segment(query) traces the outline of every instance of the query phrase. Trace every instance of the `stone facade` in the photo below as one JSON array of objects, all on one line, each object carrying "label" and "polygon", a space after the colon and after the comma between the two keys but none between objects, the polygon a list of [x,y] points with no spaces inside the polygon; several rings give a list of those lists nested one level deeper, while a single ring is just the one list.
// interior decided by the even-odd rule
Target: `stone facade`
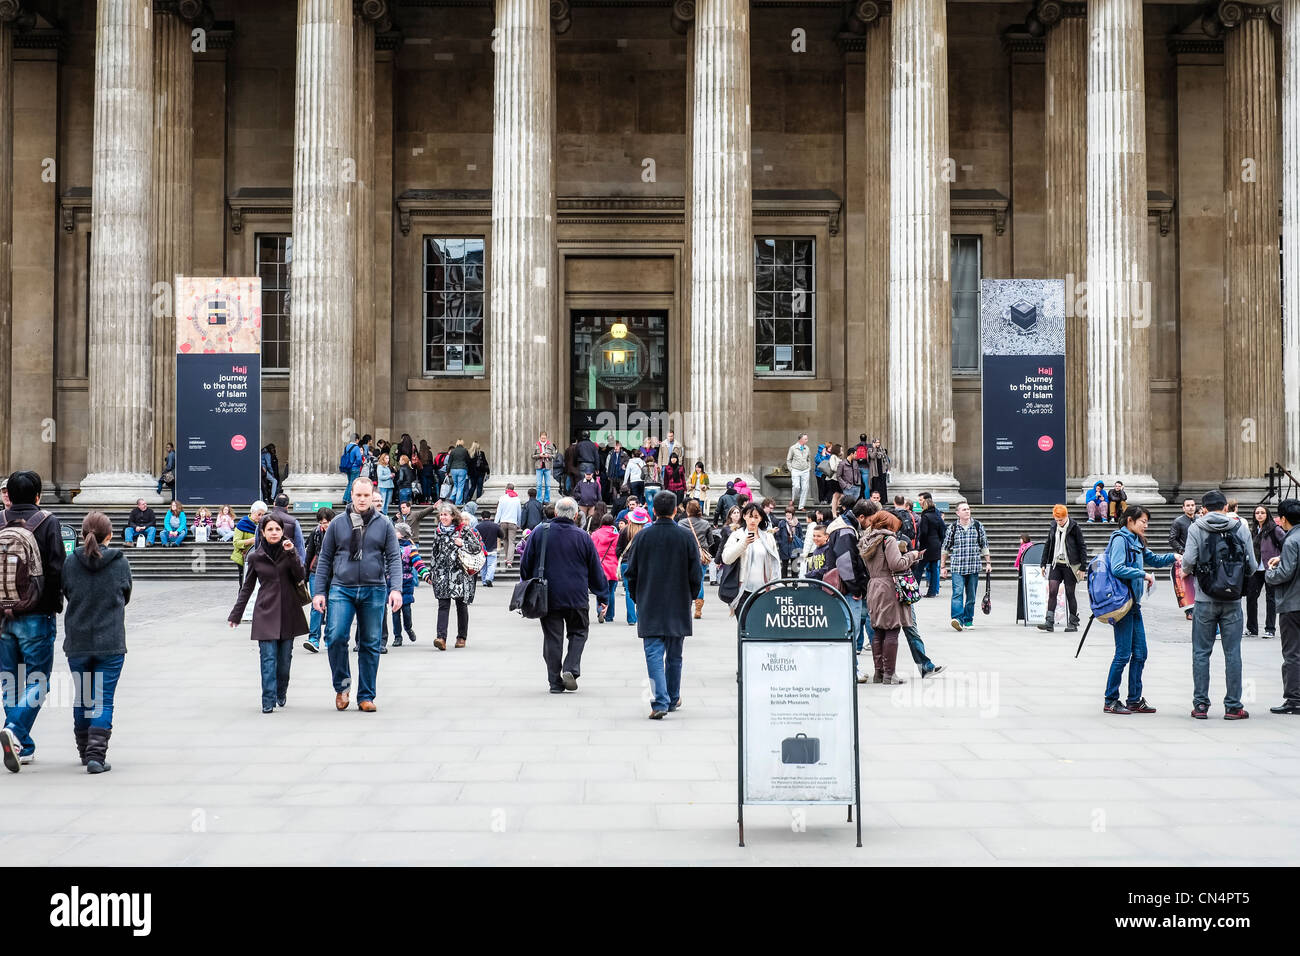
[{"label": "stone facade", "polygon": [[[1166,493],[1232,479],[1246,486],[1267,464],[1296,466],[1299,397],[1287,403],[1281,383],[1300,381],[1281,355],[1300,356],[1293,314],[1279,321],[1280,274],[1270,213],[1285,204],[1295,213],[1295,117],[1286,125],[1282,102],[1295,102],[1297,27],[1265,4],[1265,15],[1234,20],[1229,2],[1214,17],[1188,5],[1097,0],[1091,3],[811,2],[805,5],[708,0],[650,4],[212,0],[153,4],[178,51],[179,24],[202,33],[190,46],[192,75],[150,55],[166,39],[137,22],[141,5],[102,0],[44,3],[2,26],[13,81],[0,97],[0,146],[11,129],[13,162],[9,467],[36,467],[63,491],[79,488],[87,474],[156,474],[168,417],[167,336],[158,329],[147,293],[162,272],[188,260],[197,274],[256,275],[259,236],[297,234],[288,370],[264,372],[262,445],[274,441],[290,470],[327,479],[348,419],[360,430],[447,445],[459,437],[489,448],[495,472],[528,471],[513,445],[541,426],[568,437],[573,376],[570,314],[576,309],[664,315],[664,408],[687,430],[687,451],[712,467],[766,473],[807,429],[815,442],[882,434],[894,453],[896,471],[979,496],[981,383],[977,372],[951,371],[944,264],[950,236],[979,236],[981,276],[1043,278],[1090,270],[1149,281],[1150,324],[1071,328],[1069,453],[1072,481],[1095,472]],[[753,190],[751,203],[727,220],[746,235],[813,240],[812,369],[800,377],[747,376],[754,276],[751,248],[709,227],[734,207],[739,174]],[[485,299],[484,375],[426,374],[424,361],[425,237],[481,238]],[[1236,151],[1269,166],[1249,196],[1250,233],[1227,229],[1244,199],[1224,180],[1241,163]],[[97,90],[107,69],[126,77],[122,105],[97,130]],[[124,186],[115,185],[111,150],[148,155]],[[900,110],[900,92],[916,79],[931,115]],[[1229,262],[1261,293],[1233,302]],[[544,84],[503,84],[501,71],[517,63]],[[182,95],[192,82],[188,111],[156,96],[160,83]],[[353,159],[357,178],[330,185],[336,159]],[[178,223],[169,197],[192,196],[188,223]],[[920,243],[935,252],[924,274],[911,273]],[[1240,448],[1245,417],[1259,425],[1255,447]],[[167,133],[189,113],[192,142]],[[690,411],[699,410],[701,444],[692,448]],[[927,76],[900,75],[896,52]],[[725,150],[748,139],[737,171]]]}]

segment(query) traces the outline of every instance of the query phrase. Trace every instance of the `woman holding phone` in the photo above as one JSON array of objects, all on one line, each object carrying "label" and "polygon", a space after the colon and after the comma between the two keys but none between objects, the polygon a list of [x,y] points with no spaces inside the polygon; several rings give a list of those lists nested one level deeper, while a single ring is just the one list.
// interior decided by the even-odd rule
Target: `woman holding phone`
[{"label": "woman holding phone", "polygon": [[767,529],[767,515],[757,503],[750,501],[741,510],[742,526],[727,537],[722,556],[723,564],[734,567],[738,572],[720,586],[719,596],[730,604],[733,614],[741,607],[748,596],[780,576],[781,564],[778,547],[773,536]]}]

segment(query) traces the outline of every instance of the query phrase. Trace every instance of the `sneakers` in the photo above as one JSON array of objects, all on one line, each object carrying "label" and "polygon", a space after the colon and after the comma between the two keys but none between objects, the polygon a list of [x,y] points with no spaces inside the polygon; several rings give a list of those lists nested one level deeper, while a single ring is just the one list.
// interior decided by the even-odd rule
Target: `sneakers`
[{"label": "sneakers", "polygon": [[319,653],[319,644],[309,639],[303,642],[304,649],[313,653]]},{"label": "sneakers", "polygon": [[283,708],[287,706],[287,697],[279,697],[277,700],[277,707]]},{"label": "sneakers", "polygon": [[1249,629],[1245,631],[1245,636],[1252,637],[1259,637],[1259,633],[1258,630],[1251,630]]},{"label": "sneakers", "polygon": [[262,714],[269,714],[274,713],[275,709],[272,705],[272,707],[262,706]]},{"label": "sneakers", "polygon": [[682,706],[682,702],[681,698],[679,698],[670,703],[668,710],[670,713],[679,710]]},{"label": "sneakers", "polygon": [[573,691],[577,691],[577,677],[571,672],[566,670],[561,672],[561,680],[566,690]]},{"label": "sneakers", "polygon": [[403,643],[402,638],[399,636],[394,638],[392,645],[394,647],[400,647]]},{"label": "sneakers", "polygon": [[1225,720],[1241,720],[1249,718],[1249,713],[1243,708],[1239,707],[1225,710],[1224,717]]},{"label": "sneakers", "polygon": [[1263,636],[1266,639],[1270,639],[1275,637],[1275,631],[1272,629],[1265,629]]},{"label": "sneakers", "polygon": [[3,762],[6,769],[13,773],[20,773],[21,766],[20,757],[21,747],[17,738],[13,731],[8,728],[0,728],[0,748],[3,752]]},{"label": "sneakers", "polygon": [[1208,719],[1208,706],[1199,704],[1194,705],[1194,706],[1190,716],[1195,719]]},{"label": "sneakers", "polygon": [[549,687],[549,693],[554,694],[562,694],[565,692],[565,688],[562,686],[558,687]]},{"label": "sneakers", "polygon": [[945,670],[945,665],[935,665],[931,670],[922,672],[922,679],[933,677],[939,674]]},{"label": "sneakers", "polygon": [[382,645],[380,649],[380,654],[388,654],[388,648],[386,645]]},{"label": "sneakers", "polygon": [[865,672],[859,671],[857,675],[857,683],[862,684],[868,683],[871,679]]},{"label": "sneakers", "polygon": [[1144,698],[1140,698],[1137,702],[1131,702],[1126,705],[1132,713],[1151,714],[1158,711],[1149,705]]},{"label": "sneakers", "polygon": [[954,618],[950,622],[953,629],[957,631],[963,630],[962,622],[958,619]]},{"label": "sneakers", "polygon": [[888,685],[896,685],[906,683],[906,679],[898,676],[894,673],[889,675],[884,675],[879,682]]},{"label": "sneakers", "polygon": [[1132,713],[1130,709],[1119,701],[1115,700],[1105,704],[1103,711],[1105,713],[1119,715],[1128,715]]}]

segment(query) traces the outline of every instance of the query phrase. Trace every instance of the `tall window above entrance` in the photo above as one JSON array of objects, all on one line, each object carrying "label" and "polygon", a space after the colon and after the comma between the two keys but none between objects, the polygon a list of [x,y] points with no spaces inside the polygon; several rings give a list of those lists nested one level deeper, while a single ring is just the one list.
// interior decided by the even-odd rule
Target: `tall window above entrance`
[{"label": "tall window above entrance", "polygon": [[262,359],[264,372],[288,372],[290,364],[290,295],[293,241],[291,236],[284,234],[258,234],[256,238],[256,274],[261,278],[262,296]]},{"label": "tall window above entrance", "polygon": [[815,261],[815,241],[809,238],[760,237],[755,239],[755,373],[761,376],[811,376],[814,371],[814,326],[816,314]]},{"label": "tall window above entrance", "polygon": [[444,376],[482,376],[484,372],[484,259],[485,243],[483,237],[442,237],[424,236],[423,317],[424,374]]},{"label": "tall window above entrance", "polygon": [[981,237],[977,235],[954,235],[951,239],[951,298],[952,364],[955,371],[978,371],[981,364],[980,308],[981,256]]}]

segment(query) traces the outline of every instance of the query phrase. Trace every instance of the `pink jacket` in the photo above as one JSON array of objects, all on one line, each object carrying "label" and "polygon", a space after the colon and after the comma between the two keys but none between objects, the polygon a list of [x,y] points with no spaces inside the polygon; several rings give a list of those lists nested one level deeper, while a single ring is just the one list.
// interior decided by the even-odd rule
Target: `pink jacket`
[{"label": "pink jacket", "polygon": [[605,525],[590,534],[607,580],[613,581],[617,579],[619,562],[617,552],[618,529],[612,525]]}]

